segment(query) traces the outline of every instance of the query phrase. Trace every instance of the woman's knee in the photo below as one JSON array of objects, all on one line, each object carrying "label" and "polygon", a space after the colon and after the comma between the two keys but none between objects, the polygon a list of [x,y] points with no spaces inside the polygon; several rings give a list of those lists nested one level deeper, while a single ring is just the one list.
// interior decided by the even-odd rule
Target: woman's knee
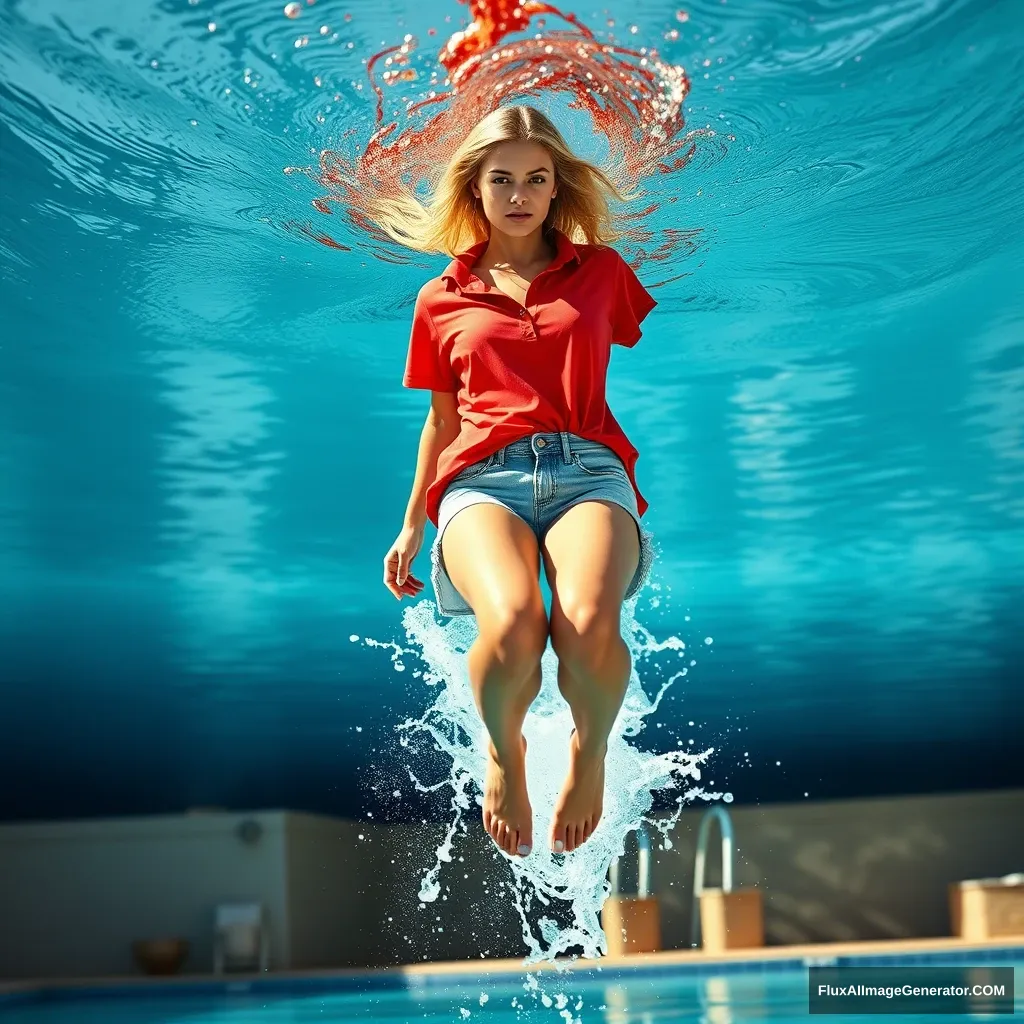
[{"label": "woman's knee", "polygon": [[547,644],[549,632],[549,622],[540,591],[538,586],[536,594],[530,594],[517,601],[505,602],[476,615],[481,639],[503,665],[526,670],[539,663]]},{"label": "woman's knee", "polygon": [[621,635],[620,608],[603,608],[594,602],[566,602],[553,609],[550,625],[550,635],[553,649],[558,659],[570,672],[588,676],[598,674],[625,649],[628,657],[628,648]]}]

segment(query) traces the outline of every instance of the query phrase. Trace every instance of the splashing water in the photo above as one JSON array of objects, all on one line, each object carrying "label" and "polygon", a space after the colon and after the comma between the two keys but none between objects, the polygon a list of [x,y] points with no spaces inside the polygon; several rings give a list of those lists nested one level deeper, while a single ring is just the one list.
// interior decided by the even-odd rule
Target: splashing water
[{"label": "splashing water", "polygon": [[[669,834],[685,804],[695,799],[713,800],[723,796],[685,783],[700,781],[701,767],[713,752],[713,747],[698,753],[680,750],[655,755],[628,741],[643,731],[645,719],[656,711],[666,691],[696,663],[683,641],[674,635],[660,642],[635,619],[636,596],[622,607],[622,633],[632,653],[633,667],[623,706],[608,742],[604,807],[601,821],[591,837],[570,855],[552,854],[549,837],[555,803],[569,767],[569,738],[573,723],[568,707],[557,688],[557,662],[550,645],[542,660],[542,688],[527,717],[523,731],[528,744],[527,779],[534,816],[534,851],[525,859],[500,853],[509,863],[528,964],[552,959],[580,946],[586,958],[607,954],[607,945],[598,915],[611,888],[605,880],[612,860],[624,852],[626,836],[646,820],[661,833],[664,848],[671,848]],[[419,898],[424,903],[436,901],[441,891],[441,874],[453,858],[453,844],[464,819],[470,828],[483,828],[480,818],[488,736],[473,700],[465,655],[477,635],[475,619],[466,615],[439,625],[431,601],[424,600],[404,611],[403,622],[412,649],[367,639],[366,645],[391,648],[398,665],[404,654],[418,653],[426,665],[423,681],[439,689],[435,700],[423,716],[400,724],[401,747],[411,753],[419,751],[418,737],[440,750],[450,762],[449,776],[425,785],[410,766],[410,776],[422,793],[451,789],[451,818],[433,864],[422,877]],[[653,655],[667,655],[681,662],[651,699],[641,685],[638,668]],[[671,815],[646,818],[658,792],[675,793],[676,810]]]},{"label": "splashing water", "polygon": [[[654,48],[631,49],[599,38],[575,16],[536,0],[471,0],[469,26],[451,36],[436,58],[448,73],[441,89],[429,88],[421,100],[405,102],[408,125],[400,132],[397,119],[386,122],[386,87],[418,80],[419,72],[410,63],[419,43],[413,36],[372,56],[366,69],[377,100],[374,132],[362,153],[352,156],[328,148],[321,152],[318,167],[287,167],[285,173],[303,172],[328,192],[312,203],[324,215],[339,209],[359,231],[378,240],[388,240],[368,215],[371,197],[416,193],[421,184],[432,185],[457,143],[452,130],[473,124],[509,98],[552,93],[569,93],[569,108],[589,112],[593,132],[607,139],[610,174],[631,189],[646,176],[680,171],[694,157],[698,137],[716,135],[710,128],[686,131],[682,108],[691,84],[683,68],[661,60]],[[680,243],[691,249],[699,232],[667,227],[662,244],[645,255],[652,259],[665,259]],[[327,246],[348,249],[324,231],[301,225],[298,230]],[[639,241],[650,240],[652,233],[638,228],[623,233]],[[544,14],[561,19],[568,28],[548,30]],[[659,206],[653,199],[634,218],[648,218]],[[532,28],[537,30],[528,38],[507,38]],[[379,257],[394,260],[392,255],[375,252]],[[437,84],[435,70],[429,84]]]}]

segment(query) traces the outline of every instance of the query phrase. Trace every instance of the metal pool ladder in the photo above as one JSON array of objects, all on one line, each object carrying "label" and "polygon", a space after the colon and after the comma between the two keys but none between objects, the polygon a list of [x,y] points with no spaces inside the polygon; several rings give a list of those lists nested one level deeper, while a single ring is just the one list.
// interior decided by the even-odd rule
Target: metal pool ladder
[{"label": "metal pool ladder", "polygon": [[[647,899],[650,895],[651,859],[651,845],[649,835],[645,825],[641,822],[636,829],[636,835],[638,851],[638,874],[637,899]],[[619,895],[619,858],[615,857],[611,863],[609,873],[612,895]]]},{"label": "metal pool ladder", "polygon": [[701,944],[700,896],[704,888],[706,854],[711,825],[717,819],[720,827],[722,842],[722,889],[726,894],[732,890],[734,832],[730,816],[723,806],[715,805],[706,812],[700,823],[695,858],[692,916],[691,921],[691,947],[699,948]]}]

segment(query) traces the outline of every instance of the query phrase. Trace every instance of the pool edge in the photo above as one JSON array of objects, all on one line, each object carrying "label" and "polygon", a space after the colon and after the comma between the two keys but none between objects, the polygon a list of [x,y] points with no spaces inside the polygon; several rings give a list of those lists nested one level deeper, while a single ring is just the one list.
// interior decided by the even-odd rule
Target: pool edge
[{"label": "pool edge", "polygon": [[607,980],[635,975],[771,972],[809,966],[836,965],[872,960],[887,963],[954,962],[963,958],[990,963],[1024,956],[1024,936],[972,941],[952,938],[871,941],[762,947],[711,954],[693,950],[672,950],[636,955],[527,964],[523,959],[466,960],[387,966],[379,968],[325,968],[216,976],[208,972],[159,977],[137,975],[0,981],[0,1008],[35,1002],[135,994],[272,992],[302,994],[331,991],[418,990],[486,977],[495,981],[532,972],[561,972],[598,976]]}]

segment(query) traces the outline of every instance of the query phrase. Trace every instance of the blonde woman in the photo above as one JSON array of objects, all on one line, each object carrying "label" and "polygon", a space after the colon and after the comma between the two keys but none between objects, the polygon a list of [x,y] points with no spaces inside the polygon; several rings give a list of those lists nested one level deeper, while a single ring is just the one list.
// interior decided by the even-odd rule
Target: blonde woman
[{"label": "blonde woman", "polygon": [[[592,834],[602,815],[606,743],[627,689],[632,660],[620,628],[621,603],[641,588],[653,560],[650,537],[639,523],[647,505],[637,488],[634,471],[638,454],[608,409],[604,391],[612,343],[632,347],[641,336],[640,323],[656,304],[618,253],[605,242],[612,237],[607,197],[624,198],[604,172],[573,154],[550,119],[527,105],[496,109],[472,129],[447,166],[429,206],[392,200],[377,220],[391,236],[414,248],[455,256],[444,272],[421,287],[415,305],[403,386],[432,391],[403,528],[384,560],[384,584],[399,601],[424,589],[410,567],[421,547],[427,518],[438,527],[432,553],[432,583],[442,615],[475,614],[479,634],[467,655],[474,699],[491,738],[483,799],[483,827],[506,854],[528,856],[533,846],[532,812],[526,782],[523,722],[541,687],[541,659],[549,638],[558,661],[557,683],[574,717],[569,772],[557,803],[549,839],[552,852],[572,852]],[[552,593],[550,617],[545,608],[539,578],[542,561]]]}]

